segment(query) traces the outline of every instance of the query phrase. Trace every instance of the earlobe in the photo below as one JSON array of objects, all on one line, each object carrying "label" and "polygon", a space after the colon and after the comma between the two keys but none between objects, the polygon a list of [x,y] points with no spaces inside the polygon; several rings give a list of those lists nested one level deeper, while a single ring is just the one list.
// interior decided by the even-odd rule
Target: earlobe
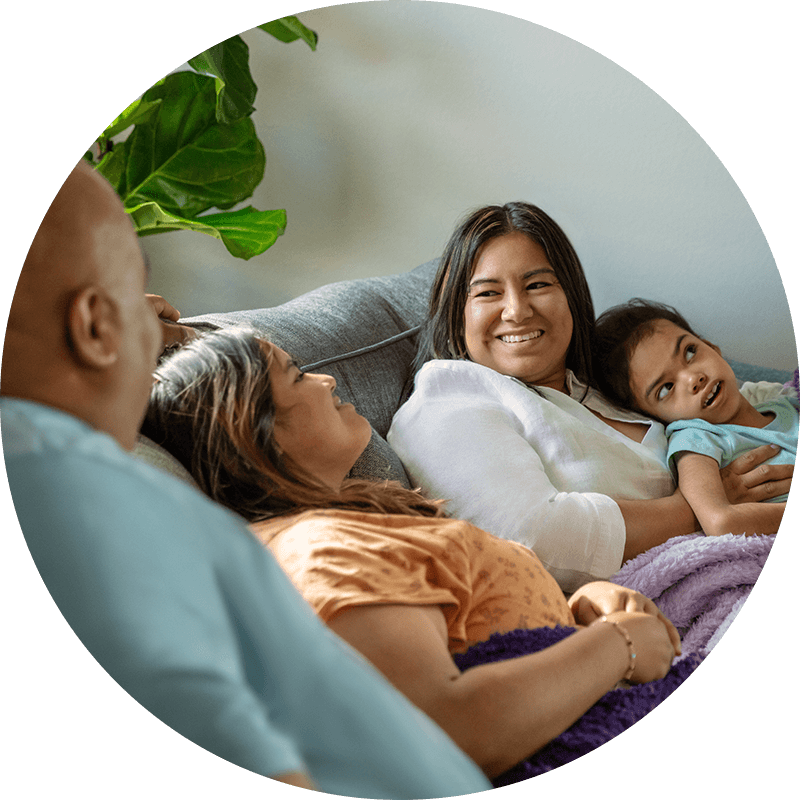
[{"label": "earlobe", "polygon": [[68,307],[67,318],[68,341],[75,356],[87,367],[98,369],[105,369],[117,362],[119,356],[120,334],[116,303],[99,287],[88,287],[79,291],[72,299]]}]

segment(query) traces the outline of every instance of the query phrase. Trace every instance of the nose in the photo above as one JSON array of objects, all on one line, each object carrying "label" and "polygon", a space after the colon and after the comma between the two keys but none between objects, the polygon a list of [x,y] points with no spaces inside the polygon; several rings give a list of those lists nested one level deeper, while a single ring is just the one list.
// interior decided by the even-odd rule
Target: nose
[{"label": "nose", "polygon": [[308,376],[313,378],[329,388],[331,392],[335,391],[337,384],[336,380],[333,376],[321,373],[316,373],[308,375]]},{"label": "nose", "polygon": [[696,370],[686,370],[685,377],[685,383],[691,393],[695,394],[704,388],[708,380],[707,376],[702,371]]},{"label": "nose", "polygon": [[526,292],[515,289],[510,289],[505,293],[501,319],[508,322],[521,322],[533,316],[533,312]]}]

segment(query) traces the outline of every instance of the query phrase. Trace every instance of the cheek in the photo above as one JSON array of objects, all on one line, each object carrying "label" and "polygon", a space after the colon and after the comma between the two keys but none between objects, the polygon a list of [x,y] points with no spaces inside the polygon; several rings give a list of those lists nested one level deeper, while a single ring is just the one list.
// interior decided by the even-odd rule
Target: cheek
[{"label": "cheek", "polygon": [[574,325],[568,302],[566,297],[562,292],[554,298],[555,307],[553,311],[554,315],[559,321],[559,325],[563,331],[565,336],[572,337]]},{"label": "cheek", "polygon": [[464,320],[464,336],[466,345],[468,350],[478,345],[484,340],[486,331],[487,319],[488,314],[486,308],[477,308],[469,304],[465,307]]}]

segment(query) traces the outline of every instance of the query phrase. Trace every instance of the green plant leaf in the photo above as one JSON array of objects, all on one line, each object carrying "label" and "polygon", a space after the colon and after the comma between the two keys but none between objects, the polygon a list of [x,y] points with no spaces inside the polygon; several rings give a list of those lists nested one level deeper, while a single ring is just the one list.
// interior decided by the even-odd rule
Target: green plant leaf
[{"label": "green plant leaf", "polygon": [[104,131],[97,140],[102,144],[124,131],[133,125],[146,122],[151,116],[162,100],[145,101],[144,98],[139,98],[126,108]]},{"label": "green plant leaf", "polygon": [[223,123],[231,123],[251,114],[254,109],[253,103],[258,89],[252,78],[249,67],[249,49],[241,36],[235,36],[204,51],[188,61],[189,65],[199,72],[214,77],[216,92],[216,121]]},{"label": "green plant leaf", "polygon": [[317,34],[312,30],[303,25],[296,16],[289,16],[257,26],[265,32],[270,34],[280,41],[287,43],[300,39],[306,42],[311,49],[315,52],[317,46],[318,38]]},{"label": "green plant leaf", "polygon": [[[257,89],[249,68],[249,49],[241,36],[235,36],[191,58],[188,65],[195,71],[183,71],[167,75],[121,113],[99,137],[97,160],[91,150],[83,156],[114,185],[141,236],[172,230],[198,230],[221,240],[232,255],[247,259],[269,248],[284,231],[287,217],[284,210],[259,212],[251,206],[235,211],[225,211],[251,196],[264,176],[265,154],[251,118]],[[315,51],[318,36],[292,15],[258,26],[283,43],[302,39]],[[122,142],[113,139],[131,128],[130,134]],[[203,214],[216,207],[221,213]]]},{"label": "green plant leaf", "polygon": [[126,193],[126,184],[125,180],[129,147],[128,140],[123,142],[114,144],[113,149],[103,155],[96,168],[111,184],[123,200]]},{"label": "green plant leaf", "polygon": [[188,72],[170,74],[144,94],[145,100],[163,99],[147,123],[138,125],[124,142],[127,149],[123,190],[120,194],[127,209],[151,201],[157,202],[165,211],[178,216],[191,218],[211,208],[227,209],[251,196],[264,174],[265,154],[251,118],[247,117],[229,125],[217,123],[215,111],[216,92],[213,78]]},{"label": "green plant leaf", "polygon": [[231,212],[210,214],[194,219],[187,219],[167,212],[156,203],[146,202],[128,210],[139,236],[175,230],[193,230],[208,234],[220,240],[232,255],[246,260],[267,250],[286,229],[286,214],[284,210],[259,211],[250,206]]}]

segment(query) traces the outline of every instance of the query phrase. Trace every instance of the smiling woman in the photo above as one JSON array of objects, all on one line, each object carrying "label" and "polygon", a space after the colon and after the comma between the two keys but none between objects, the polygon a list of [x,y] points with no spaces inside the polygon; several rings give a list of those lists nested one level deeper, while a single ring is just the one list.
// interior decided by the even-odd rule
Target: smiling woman
[{"label": "smiling woman", "polygon": [[294,359],[275,345],[265,343],[269,361],[275,368],[269,369],[271,389],[275,406],[274,438],[280,452],[289,458],[299,469],[335,489],[339,487],[371,438],[370,422],[356,412],[352,404],[343,404],[335,394],[336,382],[334,378],[326,374],[303,373]]},{"label": "smiling woman", "polygon": [[529,383],[566,391],[566,356],[573,334],[573,323],[566,295],[542,247],[522,232],[514,232],[491,240],[481,247],[470,282],[465,314],[465,344],[473,361]]},{"label": "smiling woman", "polygon": [[[641,414],[616,407],[598,391],[592,354],[595,318],[592,301],[580,261],[563,231],[545,212],[529,203],[484,207],[467,216],[446,245],[432,289],[428,318],[420,339],[414,393],[395,415],[387,440],[400,457],[413,483],[431,497],[447,497],[449,513],[533,549],[565,590],[570,591],[589,580],[606,579],[618,571],[623,562],[675,536],[696,532],[698,524],[691,507],[675,484],[667,464],[664,425]],[[763,450],[755,454],[755,462],[733,461],[721,474],[727,497],[735,504],[785,493],[791,471],[771,466],[760,478],[752,469],[773,454]]]},{"label": "smiling woman", "polygon": [[244,325],[208,333],[191,341],[164,359],[157,369],[142,432],[177,457],[205,493],[252,522],[295,511],[324,507],[359,507],[382,513],[408,513],[438,516],[439,506],[396,484],[383,485],[363,480],[342,481],[371,437],[370,423],[349,404],[342,404],[334,394],[337,384],[331,376],[302,372],[291,356]]},{"label": "smiling woman", "polygon": [[[526,297],[537,291],[545,301],[543,309],[556,316],[548,322],[549,339],[558,338],[562,347],[552,347],[551,360],[563,364],[582,380],[590,381],[592,366],[590,343],[594,312],[590,291],[579,259],[564,232],[545,212],[533,205],[521,202],[483,208],[468,216],[453,234],[447,244],[432,288],[428,322],[422,331],[415,365],[417,369],[430,359],[469,359],[525,380],[525,373],[537,367],[520,362],[509,364],[510,372],[503,370],[503,350],[494,346],[496,337],[541,331],[543,326],[533,329],[536,313],[523,298],[523,283]],[[520,316],[529,323],[529,330],[514,317]],[[527,277],[539,277],[538,281],[523,281]]]}]

